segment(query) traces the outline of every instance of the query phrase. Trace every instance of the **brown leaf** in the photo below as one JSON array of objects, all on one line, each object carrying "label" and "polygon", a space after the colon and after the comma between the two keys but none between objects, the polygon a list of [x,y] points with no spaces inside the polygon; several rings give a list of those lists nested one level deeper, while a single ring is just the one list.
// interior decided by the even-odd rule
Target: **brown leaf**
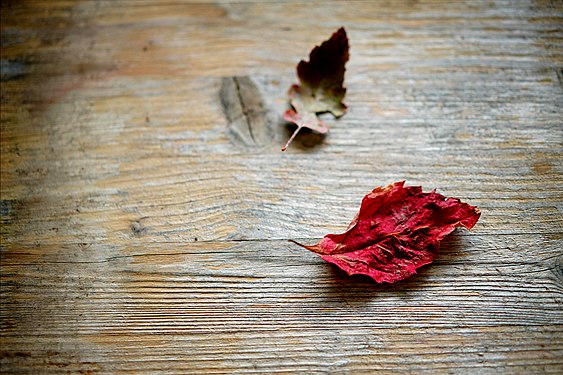
[{"label": "brown leaf", "polygon": [[435,192],[423,193],[421,187],[405,187],[403,181],[389,185],[384,188],[378,187],[364,197],[359,212],[343,234],[327,234],[317,245],[307,246],[291,241],[318,254],[326,261],[336,265],[350,275],[363,274],[372,277],[375,281],[392,283],[406,278],[416,273],[416,269],[431,262],[437,257],[441,240],[458,226],[470,229],[475,225],[480,216],[479,210],[455,198],[447,198]]},{"label": "brown leaf", "polygon": [[344,28],[339,28],[330,39],[317,46],[311,51],[309,62],[301,61],[297,67],[297,73],[301,85],[292,85],[288,93],[292,109],[287,110],[284,115],[284,119],[297,125],[297,128],[282,150],[286,149],[297,133],[304,127],[323,133],[328,132],[328,127],[317,117],[318,113],[330,112],[336,117],[342,116],[346,111],[347,107],[342,101],[347,90],[343,87],[345,65],[349,58],[349,48],[348,39]]}]

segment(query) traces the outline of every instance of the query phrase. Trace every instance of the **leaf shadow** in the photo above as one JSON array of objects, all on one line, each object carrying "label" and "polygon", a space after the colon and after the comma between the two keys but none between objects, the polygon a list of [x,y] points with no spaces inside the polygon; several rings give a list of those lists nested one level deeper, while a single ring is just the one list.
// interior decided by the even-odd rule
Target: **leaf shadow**
[{"label": "leaf shadow", "polygon": [[356,275],[350,276],[333,264],[326,264],[327,270],[326,282],[324,284],[324,297],[327,301],[343,303],[347,305],[360,306],[370,303],[377,299],[397,298],[406,301],[414,300],[422,293],[437,283],[436,277],[443,279],[437,282],[442,283],[445,276],[439,275],[442,270],[458,261],[458,257],[466,255],[463,251],[467,237],[459,235],[454,233],[442,241],[440,253],[433,263],[424,266],[418,269],[417,273],[404,280],[393,283],[377,283],[367,275]]},{"label": "leaf shadow", "polygon": [[428,266],[420,268],[418,273],[408,278],[395,283],[378,283],[366,275],[357,275],[349,276],[343,271],[334,265],[328,265],[330,282],[327,282],[325,286],[325,296],[327,300],[340,302],[357,306],[366,304],[378,298],[387,298],[392,297],[406,299],[410,299],[412,294],[424,289],[430,274],[427,270]]},{"label": "leaf shadow", "polygon": [[[326,138],[326,134],[319,133],[307,128],[302,128],[296,136],[288,148],[295,148],[300,150],[309,152],[324,142]],[[288,139],[291,137],[297,127],[298,126],[294,124],[289,122],[283,122],[285,130],[285,138]]]},{"label": "leaf shadow", "polygon": [[443,263],[451,263],[455,261],[459,257],[464,257],[468,255],[468,251],[467,250],[472,244],[471,238],[475,236],[472,235],[459,233],[463,229],[457,228],[454,232],[445,238],[441,243],[440,249],[440,253],[437,259]]}]

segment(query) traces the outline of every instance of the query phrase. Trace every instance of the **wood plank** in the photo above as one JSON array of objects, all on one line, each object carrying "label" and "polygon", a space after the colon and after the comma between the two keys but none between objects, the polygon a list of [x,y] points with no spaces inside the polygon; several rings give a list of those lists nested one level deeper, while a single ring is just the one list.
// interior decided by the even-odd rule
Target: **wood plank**
[{"label": "wood plank", "polygon": [[[505,247],[491,253],[493,238],[483,242],[481,237],[455,235],[444,244],[443,253],[436,263],[408,281],[391,286],[377,286],[363,277],[349,278],[312,254],[289,248],[285,242],[264,242],[248,241],[224,243],[208,242],[143,246],[129,249],[130,254],[90,263],[41,260],[24,264],[3,264],[4,308],[14,312],[4,331],[3,341],[7,344],[17,342],[20,352],[30,353],[32,363],[46,356],[38,348],[55,345],[64,348],[48,356],[71,367],[75,361],[64,361],[69,339],[80,361],[99,365],[101,370],[122,371],[136,363],[135,370],[215,370],[244,369],[248,361],[257,363],[262,370],[306,371],[326,362],[326,370],[336,370],[343,366],[350,371],[391,367],[414,371],[474,368],[476,357],[490,368],[509,366],[543,366],[554,371],[561,353],[561,264],[551,256],[558,249],[546,248],[543,262],[527,261],[524,254],[508,263],[505,259],[518,252]],[[540,239],[518,234],[506,241],[529,248]],[[392,357],[398,353],[420,359],[402,364]],[[196,355],[209,356],[217,360],[204,361]],[[190,352],[197,358],[180,358]],[[13,352],[5,351],[5,357],[14,358]],[[281,359],[280,350],[292,358]]]}]

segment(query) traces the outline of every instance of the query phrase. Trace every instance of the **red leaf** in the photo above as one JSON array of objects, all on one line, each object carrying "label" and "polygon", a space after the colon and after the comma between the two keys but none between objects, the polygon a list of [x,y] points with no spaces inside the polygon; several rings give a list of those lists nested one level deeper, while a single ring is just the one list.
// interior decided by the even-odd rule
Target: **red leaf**
[{"label": "red leaf", "polygon": [[438,256],[439,242],[459,225],[471,230],[481,215],[478,209],[455,198],[447,198],[435,192],[423,193],[421,187],[405,187],[403,181],[383,187],[378,187],[363,198],[360,210],[345,232],[341,234],[327,234],[317,245],[307,246],[293,242],[320,255],[327,262],[335,264],[350,275],[363,274],[372,277],[375,281],[392,283],[406,278],[416,273],[416,269],[431,262]]},{"label": "red leaf", "polygon": [[301,61],[297,67],[297,72],[301,85],[292,85],[288,93],[293,109],[288,109],[284,115],[285,120],[295,123],[298,127],[282,150],[286,149],[297,133],[304,127],[323,133],[328,132],[328,127],[315,115],[319,113],[330,112],[336,117],[342,116],[346,111],[346,105],[342,103],[346,90],[343,86],[345,65],[349,58],[349,50],[348,39],[344,28],[339,28],[330,39],[317,46],[310,52],[310,62]]}]

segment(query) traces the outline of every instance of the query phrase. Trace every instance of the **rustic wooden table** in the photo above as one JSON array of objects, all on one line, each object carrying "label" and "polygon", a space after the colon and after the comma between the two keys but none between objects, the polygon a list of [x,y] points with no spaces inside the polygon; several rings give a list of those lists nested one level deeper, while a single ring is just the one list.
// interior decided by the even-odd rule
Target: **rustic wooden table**
[{"label": "rustic wooden table", "polygon": [[[563,145],[563,4],[558,1],[383,2],[361,1],[200,2],[131,0],[127,1],[3,1],[1,12],[1,222],[1,373],[311,373],[362,374],[376,371],[422,373],[563,373],[562,155]],[[343,231],[358,209],[361,198],[374,187],[402,180],[478,205],[483,216],[472,232],[456,230],[443,244],[439,259],[410,279],[393,285],[378,285],[366,278],[347,276],[313,254],[286,241],[291,238],[312,245],[326,233]],[[287,106],[286,89],[296,81],[295,64],[341,25],[347,28],[352,51],[346,74],[348,114],[338,120],[326,117],[332,131],[325,137],[305,131],[284,154],[279,150],[292,130],[280,117]],[[252,102],[254,114],[241,119],[227,99],[235,93]]]}]

